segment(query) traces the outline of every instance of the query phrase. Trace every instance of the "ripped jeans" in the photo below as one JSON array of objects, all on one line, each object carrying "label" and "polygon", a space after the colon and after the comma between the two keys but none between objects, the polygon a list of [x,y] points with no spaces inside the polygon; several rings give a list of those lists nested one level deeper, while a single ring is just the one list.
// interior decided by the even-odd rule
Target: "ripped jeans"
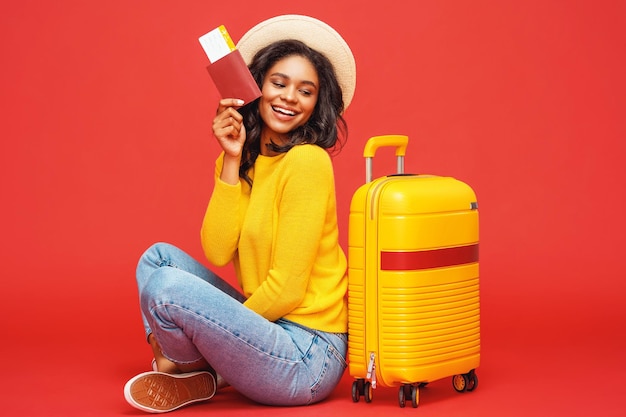
[{"label": "ripped jeans", "polygon": [[137,281],[146,336],[153,333],[165,357],[176,363],[194,363],[202,358],[236,390],[253,401],[269,405],[293,406],[311,404],[322,400],[330,394],[339,382],[346,367],[347,335],[317,331],[283,319],[272,323],[243,305],[244,297],[226,282],[181,250],[167,243],[156,243],[141,256],[137,268]]}]

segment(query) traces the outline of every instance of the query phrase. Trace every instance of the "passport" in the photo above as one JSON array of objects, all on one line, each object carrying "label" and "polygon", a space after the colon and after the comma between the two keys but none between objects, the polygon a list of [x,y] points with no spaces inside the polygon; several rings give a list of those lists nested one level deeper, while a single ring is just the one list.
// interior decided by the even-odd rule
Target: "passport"
[{"label": "passport", "polygon": [[234,98],[243,100],[246,105],[261,96],[261,92],[247,66],[243,58],[233,42],[225,27],[222,25],[199,38],[200,43],[210,61],[207,69],[219,93],[222,98]]}]

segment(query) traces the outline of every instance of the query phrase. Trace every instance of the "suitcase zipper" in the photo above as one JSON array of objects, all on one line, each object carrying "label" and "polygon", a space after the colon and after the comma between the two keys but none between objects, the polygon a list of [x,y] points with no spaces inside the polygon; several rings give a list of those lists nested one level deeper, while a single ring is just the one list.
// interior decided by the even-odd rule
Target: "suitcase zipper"
[{"label": "suitcase zipper", "polygon": [[375,219],[375,215],[376,203],[378,200],[377,196],[379,192],[379,191],[384,184],[389,181],[389,179],[385,179],[385,180],[379,182],[371,192],[371,196],[370,201],[371,204],[370,209],[370,220],[374,220]]},{"label": "suitcase zipper", "polygon": [[376,375],[375,356],[375,352],[371,352],[370,355],[370,359],[368,365],[368,369],[366,377],[366,379],[370,381],[371,383],[372,388],[376,389]]}]

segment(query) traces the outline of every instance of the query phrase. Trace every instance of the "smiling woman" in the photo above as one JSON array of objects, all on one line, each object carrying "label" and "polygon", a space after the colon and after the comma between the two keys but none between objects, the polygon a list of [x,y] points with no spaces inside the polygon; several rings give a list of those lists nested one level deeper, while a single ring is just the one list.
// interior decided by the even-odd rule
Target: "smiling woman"
[{"label": "smiling woman", "polygon": [[296,145],[305,143],[314,144],[326,149],[335,147],[342,134],[346,134],[346,124],[341,116],[346,106],[346,98],[335,71],[337,67],[325,55],[295,39],[275,41],[260,49],[254,56],[249,67],[263,94],[257,106],[253,104],[239,109],[248,127],[248,138],[244,144],[242,159],[239,176],[248,182],[247,172],[258,154],[273,155],[287,151]]},{"label": "smiling woman", "polygon": [[[154,370],[134,376],[124,387],[125,399],[134,407],[147,412],[163,412],[210,399],[219,387],[228,384],[254,401],[274,405],[306,405],[324,400],[339,383],[346,367],[347,339],[347,260],[339,241],[334,173],[328,152],[347,131],[342,115],[354,89],[354,76],[302,40],[278,38],[259,48],[248,66],[263,96],[245,105],[238,96],[220,99],[212,131],[222,151],[215,166],[215,186],[206,211],[201,231],[202,245],[207,259],[217,266],[233,263],[240,286],[240,291],[171,244],[158,243],[149,248],[140,259],[137,274],[145,332],[154,353]],[[342,38],[324,23],[304,16],[283,16],[261,24],[261,28],[300,21],[299,31],[312,39],[322,31],[335,39],[328,46],[340,55],[353,59]],[[340,69],[347,96],[334,70]],[[252,29],[258,38],[265,30]]]},{"label": "smiling woman", "polygon": [[268,72],[263,83],[262,90],[263,95],[260,99],[259,106],[260,116],[265,123],[262,133],[260,151],[262,155],[276,155],[274,148],[286,145],[290,142],[288,134],[308,122],[315,108],[318,96],[318,79],[316,70],[308,59],[302,56],[292,55],[277,62]]}]

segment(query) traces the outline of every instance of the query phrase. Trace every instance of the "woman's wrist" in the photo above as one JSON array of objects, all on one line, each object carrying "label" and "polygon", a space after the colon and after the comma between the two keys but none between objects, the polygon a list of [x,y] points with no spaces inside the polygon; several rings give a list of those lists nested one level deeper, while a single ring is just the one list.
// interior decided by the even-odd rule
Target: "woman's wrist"
[{"label": "woman's wrist", "polygon": [[224,182],[233,185],[237,184],[239,181],[239,175],[240,157],[235,157],[225,154],[224,157],[222,170],[220,175],[220,179]]}]

